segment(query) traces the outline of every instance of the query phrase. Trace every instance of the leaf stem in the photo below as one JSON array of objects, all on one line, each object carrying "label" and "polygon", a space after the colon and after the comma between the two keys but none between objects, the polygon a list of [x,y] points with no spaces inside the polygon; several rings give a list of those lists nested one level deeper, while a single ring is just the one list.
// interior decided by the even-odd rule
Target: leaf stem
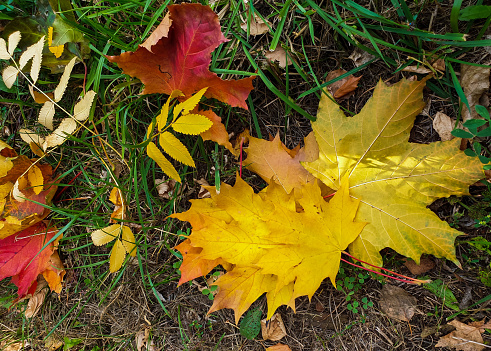
[{"label": "leaf stem", "polygon": [[418,284],[429,283],[431,280],[421,280],[409,277],[395,272],[385,268],[374,265],[359,259],[351,255],[345,251],[341,252],[352,258],[352,259],[370,266],[390,273],[397,276],[401,277],[406,279],[401,279],[373,270],[367,268],[350,262],[342,258],[341,259],[342,261],[354,266],[374,273],[380,275],[393,279],[407,283],[412,284]]}]

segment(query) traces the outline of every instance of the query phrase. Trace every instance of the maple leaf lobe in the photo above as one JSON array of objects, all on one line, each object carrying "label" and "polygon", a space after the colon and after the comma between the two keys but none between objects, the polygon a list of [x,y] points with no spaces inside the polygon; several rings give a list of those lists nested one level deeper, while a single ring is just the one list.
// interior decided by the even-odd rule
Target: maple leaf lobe
[{"label": "maple leaf lobe", "polygon": [[214,73],[210,72],[208,68],[211,61],[211,53],[222,43],[227,41],[221,31],[218,17],[209,7],[198,4],[182,4],[168,6],[172,23],[168,33],[159,40],[151,47],[151,51],[141,46],[134,52],[127,52],[117,56],[106,56],[109,61],[117,63],[124,73],[140,79],[145,86],[143,94],[161,93],[170,95],[176,89],[182,91],[186,96],[190,96],[203,88],[208,87],[204,97],[214,98],[233,106],[238,106],[247,109],[246,99],[253,87],[252,82],[254,76],[238,80],[223,80]]}]

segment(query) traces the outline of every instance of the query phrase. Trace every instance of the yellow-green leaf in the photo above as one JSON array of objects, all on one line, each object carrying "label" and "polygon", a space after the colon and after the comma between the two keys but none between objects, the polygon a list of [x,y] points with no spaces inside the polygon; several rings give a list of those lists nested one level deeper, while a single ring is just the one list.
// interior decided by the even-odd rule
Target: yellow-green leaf
[{"label": "yellow-green leaf", "polygon": [[109,269],[111,273],[114,273],[118,271],[121,267],[123,263],[126,256],[126,252],[121,240],[117,239],[111,251],[110,258],[110,265]]},{"label": "yellow-green leaf", "polygon": [[162,131],[166,125],[169,113],[170,103],[174,98],[178,97],[183,95],[181,91],[179,90],[174,90],[169,97],[163,107],[160,114],[157,117],[157,126],[159,131]]},{"label": "yellow-green leaf", "polygon": [[197,114],[187,114],[180,117],[172,124],[172,128],[177,132],[190,135],[197,135],[209,129],[213,124],[213,122],[204,116]]},{"label": "yellow-green leaf", "polygon": [[118,237],[121,231],[121,225],[119,224],[114,224],[105,228],[94,231],[91,235],[93,241],[96,246],[100,246],[108,243]]},{"label": "yellow-green leaf", "polygon": [[122,242],[124,247],[126,251],[130,256],[135,257],[136,255],[136,249],[135,238],[131,230],[132,229],[127,226],[123,225],[122,228]]},{"label": "yellow-green leaf", "polygon": [[185,145],[182,144],[180,140],[175,137],[172,133],[168,132],[163,132],[165,133],[160,134],[159,139],[160,144],[164,151],[170,156],[176,160],[188,166],[195,167],[195,163]]},{"label": "yellow-green leaf", "polygon": [[157,163],[164,173],[165,173],[171,178],[175,180],[180,183],[181,181],[180,177],[178,173],[175,169],[173,165],[168,161],[162,153],[152,141],[147,146],[146,151],[147,149],[147,155]]},{"label": "yellow-green leaf", "polygon": [[372,97],[357,116],[347,118],[337,105],[326,96],[322,96],[317,120],[312,124],[319,147],[319,160],[303,163],[304,167],[331,188],[338,189],[341,177],[349,175],[351,197],[359,200],[360,204],[356,220],[369,222],[360,235],[350,246],[350,252],[358,258],[379,266],[382,262],[379,251],[386,247],[390,247],[399,253],[419,262],[420,256],[425,253],[451,260],[458,264],[455,254],[454,239],[460,234],[426,207],[439,197],[468,194],[468,187],[483,177],[482,166],[477,158],[467,157],[459,148],[460,140],[422,144],[408,143],[409,135],[416,116],[423,108],[422,92],[426,80],[412,82],[404,80],[390,87],[381,82],[377,86]]}]

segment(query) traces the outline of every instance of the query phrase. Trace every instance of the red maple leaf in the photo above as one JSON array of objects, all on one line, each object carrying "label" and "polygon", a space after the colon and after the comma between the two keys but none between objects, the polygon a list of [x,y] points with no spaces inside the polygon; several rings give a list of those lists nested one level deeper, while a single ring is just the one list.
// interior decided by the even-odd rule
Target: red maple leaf
[{"label": "red maple leaf", "polygon": [[224,37],[221,31],[218,17],[209,7],[198,4],[169,5],[169,12],[172,23],[167,36],[162,36],[158,42],[151,47],[151,51],[141,45],[135,52],[127,52],[117,56],[106,56],[109,61],[117,63],[124,73],[140,79],[145,85],[144,94],[161,93],[170,95],[173,90],[180,90],[188,97],[203,88],[208,87],[204,97],[214,98],[233,106],[237,106],[247,109],[245,100],[253,88],[252,83],[253,77],[237,80],[223,80],[209,70],[209,65],[211,61],[211,54],[216,47],[228,40]]},{"label": "red maple leaf", "polygon": [[49,265],[50,258],[54,250],[57,239],[41,251],[43,247],[58,231],[53,228],[47,228],[45,222],[39,222],[17,233],[0,240],[0,280],[8,277],[12,277],[12,281],[18,288],[18,295],[20,299],[35,287],[38,275],[47,269]]}]

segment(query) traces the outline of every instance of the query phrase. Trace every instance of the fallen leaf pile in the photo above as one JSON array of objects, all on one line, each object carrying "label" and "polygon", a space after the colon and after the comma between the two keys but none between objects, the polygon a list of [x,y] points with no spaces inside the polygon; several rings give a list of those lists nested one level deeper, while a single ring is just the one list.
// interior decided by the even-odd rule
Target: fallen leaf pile
[{"label": "fallen leaf pile", "polygon": [[169,18],[163,20],[163,27],[158,27],[155,35],[149,37],[150,42],[141,46],[134,52],[125,52],[118,56],[106,56],[110,61],[117,63],[124,73],[140,79],[145,86],[143,94],[161,93],[169,95],[175,90],[180,90],[186,98],[204,88],[208,87],[204,97],[213,98],[231,105],[247,109],[246,99],[253,87],[252,83],[253,77],[237,80],[223,80],[209,70],[211,59],[211,54],[216,47],[227,41],[221,31],[218,17],[209,7],[197,4],[168,5]]},{"label": "fallen leaf pile", "polygon": [[[459,149],[460,139],[426,145],[409,143],[409,134],[417,114],[423,109],[422,92],[425,80],[419,81],[403,80],[389,88],[382,81],[376,87],[372,97],[357,116],[347,118],[336,103],[326,96],[322,96],[316,122],[312,122],[316,144],[308,137],[303,148],[287,150],[277,138],[264,142],[250,136],[245,164],[270,184],[258,195],[239,178],[234,187],[223,184],[219,194],[209,187],[211,199],[192,200],[191,210],[171,216],[191,223],[193,230],[188,239],[176,247],[183,255],[180,284],[207,273],[219,263],[228,271],[216,283],[220,288],[210,312],[223,308],[233,308],[237,321],[254,300],[265,293],[268,301],[268,318],[283,304],[295,309],[294,298],[304,295],[311,297],[325,277],[329,277],[334,282],[338,269],[341,252],[349,245],[350,254],[377,266],[383,265],[379,250],[389,247],[419,263],[423,253],[446,258],[459,264],[455,256],[454,240],[460,234],[426,207],[436,199],[447,196],[468,194],[468,186],[484,176],[479,160],[465,156]],[[324,199],[315,178],[322,181],[336,195]]]},{"label": "fallen leaf pile", "polygon": [[57,188],[52,179],[52,168],[48,165],[43,165],[22,155],[18,155],[12,148],[0,140],[0,280],[12,276],[12,281],[18,288],[18,294],[19,300],[28,294],[32,294],[36,291],[38,275],[42,274],[48,283],[50,289],[60,293],[64,272],[63,267],[56,251],[56,246],[60,236],[56,237],[57,229],[49,226],[46,222],[42,221],[51,211],[44,206],[50,204]]},{"label": "fallen leaf pile", "polygon": [[234,188],[223,183],[219,195],[212,187],[208,188],[211,194],[209,199],[193,200],[190,210],[170,216],[192,223],[193,231],[187,240],[177,247],[183,256],[180,284],[207,273],[218,264],[234,267],[214,283],[220,288],[209,313],[225,307],[234,309],[236,322],[255,300],[265,292],[268,299],[268,319],[280,305],[287,305],[295,310],[295,298],[304,295],[311,297],[324,279],[328,277],[334,282],[339,266],[341,254],[360,232],[366,223],[353,221],[359,202],[350,198],[348,192],[348,179],[328,204],[323,200],[318,183],[307,184],[298,192],[287,194],[282,187],[273,182],[261,194],[255,194],[252,188],[238,177]]}]

